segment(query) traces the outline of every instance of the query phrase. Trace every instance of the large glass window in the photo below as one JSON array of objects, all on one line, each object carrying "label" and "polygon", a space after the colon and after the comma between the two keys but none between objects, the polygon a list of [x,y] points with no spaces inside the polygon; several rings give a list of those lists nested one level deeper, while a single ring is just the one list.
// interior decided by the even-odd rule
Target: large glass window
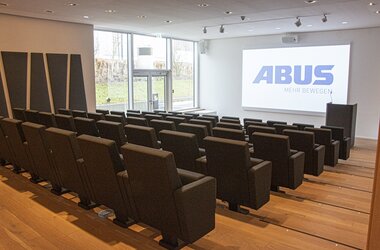
[{"label": "large glass window", "polygon": [[194,42],[178,40],[172,40],[172,89],[173,87],[172,96],[172,104],[173,110],[177,110],[189,108],[194,108],[194,48]]},{"label": "large glass window", "polygon": [[100,109],[106,109],[118,111],[125,111],[128,107],[128,43],[127,34],[101,31],[94,31],[94,38],[95,64],[96,101],[96,106]]},{"label": "large glass window", "polygon": [[133,35],[133,40],[134,62],[134,68],[137,69],[167,69],[166,56],[166,49],[167,47],[165,38],[153,37],[149,36],[137,35]]}]

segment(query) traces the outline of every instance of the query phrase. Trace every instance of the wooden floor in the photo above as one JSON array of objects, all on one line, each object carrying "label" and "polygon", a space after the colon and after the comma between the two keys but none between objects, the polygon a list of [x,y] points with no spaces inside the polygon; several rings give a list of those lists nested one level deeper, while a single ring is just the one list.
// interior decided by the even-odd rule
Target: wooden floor
[{"label": "wooden floor", "polygon": [[[334,168],[326,167],[324,172],[320,177],[306,176],[303,184],[296,190],[282,189],[283,193],[272,193],[270,202],[258,211],[251,210],[248,216],[229,211],[223,202],[217,201],[216,226],[215,230],[193,244],[185,247],[185,249],[291,249],[364,249],[366,243],[376,151],[376,141],[358,140],[356,148],[351,151],[351,158],[347,161],[342,161]],[[33,184],[28,181],[28,174],[16,175],[6,168],[0,167],[0,249],[160,249],[157,243],[160,238],[159,232],[142,224],[133,225],[127,230],[113,224],[110,219],[101,219],[97,214],[102,208],[97,208],[92,211],[85,211],[77,206],[78,199],[70,193],[58,198],[49,192],[47,183]]]}]

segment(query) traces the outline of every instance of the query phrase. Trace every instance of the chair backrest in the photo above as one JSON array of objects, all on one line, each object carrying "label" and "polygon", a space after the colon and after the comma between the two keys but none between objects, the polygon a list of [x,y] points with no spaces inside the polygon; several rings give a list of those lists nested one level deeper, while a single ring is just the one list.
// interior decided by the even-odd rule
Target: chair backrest
[{"label": "chair backrest", "polygon": [[55,115],[51,113],[47,112],[39,112],[39,120],[40,124],[41,124],[48,128],[51,127],[57,127],[56,118],[55,120]]},{"label": "chair backrest", "polygon": [[89,112],[91,113],[87,113],[89,119],[93,119],[96,120],[94,121],[105,120],[105,115],[102,113],[93,113]]},{"label": "chair backrest", "polygon": [[248,171],[251,166],[249,148],[247,142],[226,139],[214,137],[207,137],[204,139],[207,161],[207,167],[208,175],[215,177],[217,180],[217,197],[230,202],[242,204],[245,201],[249,200],[248,179]]},{"label": "chair backrest", "polygon": [[97,136],[98,138],[99,134],[98,129],[96,125],[96,121],[93,119],[86,118],[80,117],[75,117],[74,120],[75,125],[78,135],[87,134],[85,135]]},{"label": "chair backrest", "polygon": [[153,115],[157,114],[156,113],[148,111],[143,111],[140,113],[144,116],[148,114]]},{"label": "chair backrest", "polygon": [[150,123],[150,127],[154,128],[156,134],[158,139],[160,140],[161,139],[159,133],[162,130],[170,130],[175,131],[176,129],[175,123],[173,121],[157,120],[151,120]]},{"label": "chair backrest", "polygon": [[153,120],[161,120],[163,119],[162,115],[152,114],[144,114],[144,118],[146,118],[149,126],[150,126],[150,121]]},{"label": "chair backrest", "polygon": [[235,119],[221,118],[219,122],[222,123],[227,123],[236,124],[240,125],[240,120]]},{"label": "chair backrest", "polygon": [[[186,123],[187,122],[189,121],[189,120],[194,118],[194,116],[192,115],[183,114],[179,114],[175,117],[180,118],[184,118]],[[181,121],[180,123],[182,123]]]},{"label": "chair backrest", "polygon": [[200,116],[199,115],[198,113],[184,112],[186,113],[182,113],[185,115],[192,116],[192,119],[195,119]]},{"label": "chair backrest", "polygon": [[58,110],[58,114],[66,115],[71,116],[73,115],[71,110],[63,108],[59,108]]},{"label": "chair backrest", "polygon": [[[216,115],[205,114],[201,116],[206,117],[211,117],[215,119],[217,124],[218,121],[219,123],[219,117],[220,116]],[[198,114],[195,115],[200,116]]]},{"label": "chair backrest", "polygon": [[207,127],[204,125],[193,124],[187,123],[182,123],[178,125],[177,130],[181,132],[196,134],[197,140],[199,147],[204,148],[204,144],[203,139],[209,135],[208,132]]},{"label": "chair backrest", "polygon": [[176,127],[177,129],[179,125],[179,124],[184,123],[187,121],[186,118],[177,116],[167,116],[165,119],[165,120],[174,122]]},{"label": "chair backrest", "polygon": [[219,127],[215,127],[214,129],[213,127],[213,136],[216,137],[228,139],[241,141],[245,141],[245,134],[243,130],[233,129]]},{"label": "chair backrest", "polygon": [[155,114],[161,115],[163,118],[164,119],[168,116],[172,116],[175,114],[164,112],[158,112]]},{"label": "chair backrest", "polygon": [[290,146],[290,148],[295,150],[302,151],[305,153],[305,166],[311,168],[313,165],[313,157],[315,142],[314,133],[305,131],[294,130],[290,130],[286,129],[283,132],[284,135],[289,136]]},{"label": "chair backrest", "polygon": [[128,143],[136,144],[139,145],[158,149],[160,147],[159,146],[154,128],[141,126],[131,125],[127,125],[124,127],[127,137]]},{"label": "chair backrest", "polygon": [[26,121],[25,113],[25,109],[21,108],[12,108],[12,111],[14,119],[20,120],[22,121]]},{"label": "chair backrest", "polygon": [[127,124],[142,126],[148,126],[148,123],[146,119],[141,117],[134,117],[129,116],[126,118]]},{"label": "chair backrest", "polygon": [[121,115],[109,114],[110,115],[105,115],[105,119],[108,121],[121,123],[124,126],[126,124],[126,120],[125,116]]},{"label": "chair backrest", "polygon": [[283,134],[283,130],[287,129],[292,130],[298,130],[298,127],[296,126],[291,125],[279,124],[274,124],[273,126],[275,129],[277,134]]},{"label": "chair backrest", "polygon": [[73,117],[80,117],[87,118],[88,116],[87,117],[87,113],[86,111],[78,110],[72,110],[72,113]]},{"label": "chair backrest", "polygon": [[200,116],[195,119],[202,120],[211,121],[212,123],[212,127],[215,127],[218,122],[217,121],[215,117]]},{"label": "chair backrest", "polygon": [[135,203],[139,221],[156,228],[171,235],[177,235],[180,231],[180,224],[178,219],[174,196],[174,191],[182,187],[181,181],[178,175],[173,154],[166,151],[150,148],[132,144],[127,144],[122,147],[122,151],[128,170],[128,176],[130,183],[132,196]]},{"label": "chair backrest", "polygon": [[39,112],[35,110],[25,110],[25,121],[39,124],[40,123],[39,116]]},{"label": "chair backrest", "polygon": [[249,140],[252,144],[253,140],[253,133],[258,132],[264,133],[275,134],[276,132],[275,128],[266,126],[260,126],[248,125],[246,133],[247,133],[249,137]]},{"label": "chair backrest", "polygon": [[96,113],[101,113],[105,115],[109,114],[109,110],[100,109],[96,109]]},{"label": "chair backrest", "polygon": [[[9,162],[10,162],[14,161],[11,153],[10,148],[7,141],[1,126],[1,121],[0,123],[0,158]],[[0,121],[5,118],[1,116],[0,117]]]},{"label": "chair backrest", "polygon": [[208,135],[212,135],[212,122],[210,121],[195,119],[191,119],[189,122],[189,123],[194,124],[203,125],[207,127]]},{"label": "chair backrest", "polygon": [[221,122],[218,122],[216,126],[217,127],[228,128],[232,129],[236,129],[240,130],[242,129],[242,125],[239,123],[223,122],[225,119],[221,119]]},{"label": "chair backrest", "polygon": [[110,114],[115,115],[119,115],[124,117],[125,119],[126,117],[126,116],[125,112],[121,111],[110,111]]},{"label": "chair backrest", "polygon": [[314,128],[314,125],[310,124],[298,123],[293,123],[294,126],[297,126],[298,130],[305,130],[306,127],[309,127]]},{"label": "chair backrest", "polygon": [[227,119],[232,120],[239,121],[240,124],[240,118],[239,117],[227,116],[222,116],[221,120],[222,119]]},{"label": "chair backrest", "polygon": [[[244,128],[247,129],[249,125],[260,125],[258,124],[256,123],[262,123],[262,120],[262,119],[245,118],[244,118]],[[263,124],[268,125],[264,123],[263,123]]]},{"label": "chair backrest", "polygon": [[305,131],[313,132],[315,136],[315,143],[328,146],[331,145],[332,141],[332,131],[329,129],[315,128],[311,128],[307,127],[306,126]]},{"label": "chair backrest", "polygon": [[268,126],[273,127],[275,123],[276,124],[282,124],[286,125],[288,123],[286,122],[280,121],[268,120],[267,123]]},{"label": "chair backrest", "polygon": [[321,126],[322,129],[330,129],[332,133],[332,138],[333,140],[337,140],[343,142],[345,138],[344,135],[344,127],[332,126]]},{"label": "chair backrest", "polygon": [[121,123],[108,121],[102,120],[96,122],[96,124],[99,132],[99,136],[103,138],[115,141],[116,145],[117,145],[118,149],[121,149],[119,148],[127,142],[126,138],[123,125]]},{"label": "chair backrest", "polygon": [[76,132],[76,126],[75,128],[74,118],[71,116],[69,115],[57,114],[56,113],[55,118],[57,125],[58,128],[71,131]]},{"label": "chair backrest", "polygon": [[127,111],[126,115],[128,116],[126,117],[132,117],[141,118],[144,116],[140,113],[132,112]]},{"label": "chair backrest", "polygon": [[159,134],[161,141],[161,145],[162,149],[173,153],[175,160],[177,168],[185,169],[193,172],[197,172],[196,169],[196,159],[200,157],[200,154],[196,135],[190,133],[178,132],[179,131],[162,130]]},{"label": "chair backrest", "polygon": [[141,113],[141,111],[139,110],[127,110],[127,112],[134,113],[142,114]]}]

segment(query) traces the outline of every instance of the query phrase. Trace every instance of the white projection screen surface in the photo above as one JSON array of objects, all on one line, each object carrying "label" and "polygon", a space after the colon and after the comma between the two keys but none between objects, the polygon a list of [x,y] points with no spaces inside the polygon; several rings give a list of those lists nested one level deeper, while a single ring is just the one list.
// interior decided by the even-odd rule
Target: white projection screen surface
[{"label": "white projection screen surface", "polygon": [[259,49],[243,50],[242,95],[242,107],[246,109],[275,110],[303,112],[311,112],[322,113],[326,112],[326,103],[332,102],[339,104],[347,104],[348,86],[350,55],[350,45],[336,45],[332,46],[319,46],[265,49]]}]

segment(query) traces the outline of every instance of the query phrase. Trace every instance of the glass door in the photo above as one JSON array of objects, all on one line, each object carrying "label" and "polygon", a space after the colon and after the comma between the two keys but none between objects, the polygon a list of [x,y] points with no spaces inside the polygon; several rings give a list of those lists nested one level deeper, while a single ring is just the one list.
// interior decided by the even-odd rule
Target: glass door
[{"label": "glass door", "polygon": [[148,87],[149,77],[147,76],[134,76],[133,79],[133,109],[139,110],[143,110],[144,111],[149,109]]}]

